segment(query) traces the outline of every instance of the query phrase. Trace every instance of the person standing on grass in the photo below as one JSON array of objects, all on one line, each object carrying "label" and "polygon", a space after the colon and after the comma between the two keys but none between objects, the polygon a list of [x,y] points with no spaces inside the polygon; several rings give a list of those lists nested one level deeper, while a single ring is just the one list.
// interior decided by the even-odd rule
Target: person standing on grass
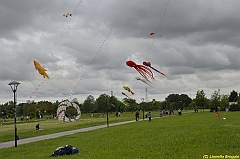
[{"label": "person standing on grass", "polygon": [[166,116],[168,116],[168,109],[165,110]]},{"label": "person standing on grass", "polygon": [[181,116],[181,109],[179,107],[178,111],[178,115]]},{"label": "person standing on grass", "polygon": [[138,109],[135,114],[136,120],[137,122],[139,119],[139,114]]},{"label": "person standing on grass", "polygon": [[160,112],[160,117],[164,116],[163,115],[163,112],[161,110]]},{"label": "person standing on grass", "polygon": [[24,117],[22,116],[20,118],[22,122],[24,119]]},{"label": "person standing on grass", "polygon": [[151,112],[148,113],[149,122],[151,122]]}]

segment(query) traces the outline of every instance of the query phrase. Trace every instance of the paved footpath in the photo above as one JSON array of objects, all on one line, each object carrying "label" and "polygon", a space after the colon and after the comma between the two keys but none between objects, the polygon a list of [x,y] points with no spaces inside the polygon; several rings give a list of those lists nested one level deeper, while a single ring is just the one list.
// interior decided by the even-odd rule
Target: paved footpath
[{"label": "paved footpath", "polygon": [[[85,128],[74,130],[62,132],[46,135],[34,137],[23,139],[18,140],[18,145],[25,144],[27,143],[39,141],[48,139],[55,138],[67,135],[76,134],[74,133],[84,132],[97,129],[104,128],[108,126],[106,125],[99,125],[101,126],[96,126]],[[0,143],[0,149],[5,148],[13,147],[15,141],[8,141],[10,142],[6,142]],[[109,126],[113,126],[120,125],[128,123],[137,122],[134,120],[130,121],[122,122],[117,123],[109,124]]]}]

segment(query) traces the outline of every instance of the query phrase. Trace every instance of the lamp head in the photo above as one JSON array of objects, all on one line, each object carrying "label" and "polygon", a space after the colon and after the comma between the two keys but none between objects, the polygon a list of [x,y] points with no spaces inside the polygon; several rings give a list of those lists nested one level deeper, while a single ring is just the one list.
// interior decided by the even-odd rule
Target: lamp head
[{"label": "lamp head", "polygon": [[20,83],[16,81],[13,81],[8,84],[9,85],[10,85],[12,90],[15,91],[17,90],[17,87]]}]

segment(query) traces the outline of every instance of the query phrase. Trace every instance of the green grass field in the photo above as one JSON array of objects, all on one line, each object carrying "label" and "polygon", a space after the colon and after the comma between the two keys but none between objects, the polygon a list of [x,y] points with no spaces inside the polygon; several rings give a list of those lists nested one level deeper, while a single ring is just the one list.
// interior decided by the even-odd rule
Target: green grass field
[{"label": "green grass field", "polygon": [[[205,155],[209,155],[208,158],[221,155],[240,156],[240,112],[229,112],[224,116],[227,120],[219,120],[215,113],[205,112],[194,113],[185,111],[182,116],[173,116],[160,118],[156,117],[150,122],[147,120],[116,126],[112,126],[101,129],[90,131],[62,137],[21,145],[16,148],[14,147],[10,148],[0,149],[1,158],[8,159],[33,159],[43,159],[48,158],[57,147],[63,146],[68,144],[78,148],[80,152],[77,154],[69,156],[60,156],[57,158],[66,158],[75,159],[79,158],[86,159],[120,159],[124,158],[128,159],[147,158],[152,159],[165,158],[169,159],[170,158],[175,159],[182,158],[186,159],[201,158]],[[41,125],[46,129],[43,131],[30,131],[29,127],[35,126],[36,122],[28,123],[23,123],[24,127],[26,128],[26,132],[19,128],[20,134],[25,134],[24,137],[32,136],[32,132],[35,136],[40,135],[45,132],[53,133],[58,129],[59,131],[91,126],[94,122],[87,123],[88,116],[82,118],[79,122],[73,123],[60,123],[55,120],[51,121],[42,121]],[[134,120],[134,114],[130,113],[127,113],[125,118],[123,113],[120,118],[116,119],[113,114],[109,116],[110,123],[127,120]],[[0,132],[2,138],[10,128],[13,129],[13,125],[9,126],[10,125],[2,125]],[[99,118],[95,118],[95,125],[100,124],[105,124],[106,118],[104,118],[101,122]],[[55,125],[54,130],[47,130],[51,129],[52,125]],[[22,123],[17,125],[21,127]],[[220,116],[222,116],[224,112],[222,112]]]},{"label": "green grass field", "polygon": [[[36,120],[34,119],[30,121],[26,122],[25,120],[24,122],[18,121],[17,124],[17,131],[20,138],[21,139],[32,137],[49,134],[66,131],[71,130],[88,127],[93,126],[106,124],[106,116],[101,117],[100,118],[98,114],[95,115],[98,117],[90,117],[90,114],[83,114],[78,122],[60,122],[56,119],[50,119],[46,120],[45,118],[41,120]],[[14,138],[14,121],[12,120],[8,122],[1,122],[2,124],[0,127],[0,142],[4,142],[13,140]],[[109,124],[124,121],[134,120],[134,113],[126,112],[128,113],[121,114],[121,116],[119,117],[115,117],[115,113],[109,113]],[[36,124],[40,123],[40,128],[45,130],[43,131],[36,131],[35,128]]]}]

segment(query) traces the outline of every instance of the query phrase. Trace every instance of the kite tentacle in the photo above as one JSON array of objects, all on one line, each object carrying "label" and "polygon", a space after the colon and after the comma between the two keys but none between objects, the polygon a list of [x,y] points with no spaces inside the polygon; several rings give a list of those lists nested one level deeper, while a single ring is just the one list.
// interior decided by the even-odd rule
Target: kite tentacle
[{"label": "kite tentacle", "polygon": [[[151,78],[151,79],[155,79],[153,78],[151,76],[149,72],[146,72],[150,70],[147,70],[142,67],[138,66],[137,68],[136,66],[136,69],[146,80],[150,82],[151,81],[147,78],[150,77],[151,77]],[[151,72],[151,69],[150,71]]]},{"label": "kite tentacle", "polygon": [[136,67],[135,69],[148,81],[149,81],[149,80],[146,75],[142,72],[142,70]]},{"label": "kite tentacle", "polygon": [[141,65],[141,68],[146,75],[150,77],[153,81],[155,81],[152,71],[147,67]]},{"label": "kite tentacle", "polygon": [[128,61],[126,61],[126,65],[130,67],[134,67],[146,80],[150,82],[148,78],[149,76],[154,82],[155,80],[153,74],[151,70],[152,69],[150,69],[146,66],[142,65],[138,65],[134,62],[130,60]]}]

